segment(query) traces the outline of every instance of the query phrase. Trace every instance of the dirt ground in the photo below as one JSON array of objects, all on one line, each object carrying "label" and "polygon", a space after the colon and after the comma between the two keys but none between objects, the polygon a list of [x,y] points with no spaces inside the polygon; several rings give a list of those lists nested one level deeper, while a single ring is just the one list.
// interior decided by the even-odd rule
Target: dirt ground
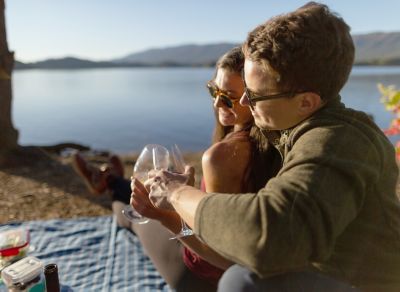
[{"label": "dirt ground", "polygon": [[[110,196],[106,194],[96,196],[89,193],[80,177],[76,174],[71,165],[71,158],[67,155],[62,155],[58,152],[44,150],[37,147],[23,147],[14,153],[7,155],[0,164],[0,224],[16,221],[63,218],[71,218],[85,216],[95,216],[112,214]],[[185,153],[184,157],[187,164],[193,165],[196,169],[197,176],[196,180],[199,181],[201,167],[200,163],[201,153]],[[107,153],[88,152],[88,160],[97,165],[107,162]],[[121,156],[125,166],[125,177],[129,177],[137,155]]]}]

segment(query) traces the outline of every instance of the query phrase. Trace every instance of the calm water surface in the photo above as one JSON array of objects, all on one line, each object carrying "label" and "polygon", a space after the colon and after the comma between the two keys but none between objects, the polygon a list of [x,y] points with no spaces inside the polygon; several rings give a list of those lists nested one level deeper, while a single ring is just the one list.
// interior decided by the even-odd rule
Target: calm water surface
[{"label": "calm water surface", "polygon": [[[13,121],[20,134],[20,145],[45,145],[69,141],[87,145],[95,149],[111,150],[120,153],[139,151],[145,144],[154,143],[169,145],[176,143],[185,151],[195,151],[204,150],[209,144],[214,122],[211,101],[205,89],[205,84],[213,74],[213,68],[131,68],[121,69],[62,70],[56,71],[37,70],[15,71],[13,78],[14,95],[13,100]],[[378,100],[380,96],[376,84],[380,82],[386,85],[393,84],[400,88],[400,67],[355,67],[349,81],[341,93],[343,100],[347,106],[371,113],[380,127],[384,128],[388,126],[392,117]]]}]

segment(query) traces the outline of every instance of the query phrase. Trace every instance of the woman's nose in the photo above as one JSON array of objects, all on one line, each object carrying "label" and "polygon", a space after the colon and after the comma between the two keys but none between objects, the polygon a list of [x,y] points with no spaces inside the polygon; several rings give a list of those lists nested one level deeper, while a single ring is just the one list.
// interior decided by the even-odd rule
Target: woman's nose
[{"label": "woman's nose", "polygon": [[226,106],[223,102],[219,94],[215,99],[214,102],[214,107],[222,107]]}]

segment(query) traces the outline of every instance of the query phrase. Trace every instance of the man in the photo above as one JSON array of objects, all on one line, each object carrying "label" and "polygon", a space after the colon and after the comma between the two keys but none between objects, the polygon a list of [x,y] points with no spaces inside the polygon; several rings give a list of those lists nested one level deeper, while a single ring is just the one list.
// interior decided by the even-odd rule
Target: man
[{"label": "man", "polygon": [[251,31],[243,47],[245,55],[244,79],[246,83],[246,91],[240,102],[250,107],[256,123],[282,155],[282,169],[258,194],[235,195],[225,194],[207,194],[179,183],[183,177],[161,171],[152,179],[152,190],[156,190],[161,181],[170,192],[170,201],[175,209],[205,243],[226,258],[238,264],[228,269],[219,283],[219,291],[358,291],[400,291],[400,206],[395,192],[398,170],[392,145],[366,114],[346,108],[340,101],[339,92],[347,81],[354,59],[354,47],[347,24],[324,5],[311,2],[291,13],[275,17]]}]

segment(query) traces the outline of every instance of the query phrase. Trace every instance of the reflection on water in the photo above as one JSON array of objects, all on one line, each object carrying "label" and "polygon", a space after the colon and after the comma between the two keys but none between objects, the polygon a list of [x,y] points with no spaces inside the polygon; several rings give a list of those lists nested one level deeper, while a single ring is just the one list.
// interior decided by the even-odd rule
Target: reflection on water
[{"label": "reflection on water", "polygon": [[[214,122],[211,102],[204,85],[213,76],[213,68],[131,68],[124,69],[56,70],[52,71],[40,70],[16,71],[13,77],[14,96],[13,103],[13,118],[15,127],[20,131],[20,143],[24,145],[36,145],[51,144],[69,141],[85,144],[97,149],[108,149],[118,152],[140,151],[145,144],[156,143],[168,146],[176,143],[185,151],[191,150],[196,151],[204,149],[209,145]],[[348,83],[341,93],[345,105],[371,113],[380,127],[387,127],[392,118],[379,101],[379,94],[376,85],[379,81],[385,85],[394,84],[400,87],[400,67],[355,67]]]}]

